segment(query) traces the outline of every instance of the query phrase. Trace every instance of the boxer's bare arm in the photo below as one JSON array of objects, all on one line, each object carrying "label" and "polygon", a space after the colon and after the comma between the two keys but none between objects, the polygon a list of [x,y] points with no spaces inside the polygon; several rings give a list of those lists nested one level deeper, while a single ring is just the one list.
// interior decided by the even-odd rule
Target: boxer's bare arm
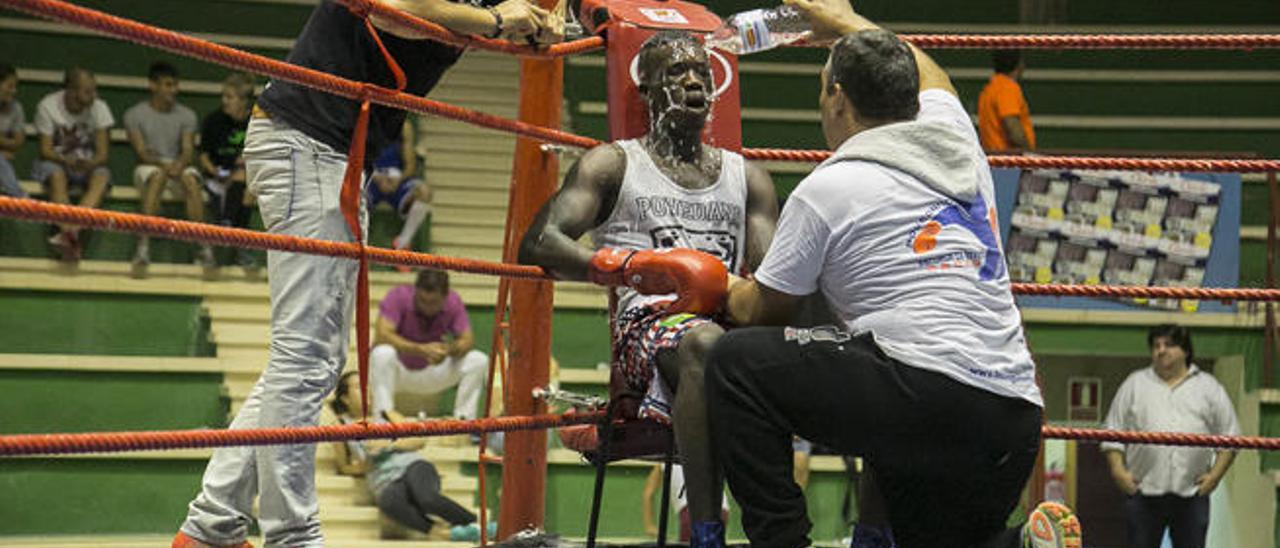
[{"label": "boxer's bare arm", "polygon": [[[550,43],[558,41],[561,37],[545,32],[551,26],[549,12],[526,0],[508,0],[490,9],[475,7],[467,3],[457,3],[446,0],[381,0],[387,6],[441,25],[456,32],[484,36],[496,36],[511,40],[523,40],[527,37],[536,37],[539,42]],[[376,27],[399,37],[411,39],[422,39],[426,36],[409,27],[401,26],[391,19],[372,15],[371,20]]]},{"label": "boxer's bare arm", "polygon": [[587,279],[587,268],[594,251],[577,242],[583,234],[602,223],[612,212],[626,167],[625,153],[615,145],[607,144],[592,149],[571,167],[560,190],[543,206],[522,239],[518,259],[520,263],[540,266],[556,279],[583,281]]},{"label": "boxer's bare arm", "polygon": [[746,181],[748,191],[746,209],[746,244],[744,257],[748,270],[753,271],[759,267],[769,247],[775,232],[779,214],[777,193],[770,174],[756,163],[746,162]]}]

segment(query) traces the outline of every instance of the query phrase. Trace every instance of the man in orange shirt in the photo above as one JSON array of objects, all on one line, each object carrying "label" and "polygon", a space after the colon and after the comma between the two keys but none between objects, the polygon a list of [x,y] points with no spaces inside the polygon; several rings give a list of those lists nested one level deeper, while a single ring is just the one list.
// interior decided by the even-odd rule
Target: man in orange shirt
[{"label": "man in orange shirt", "polygon": [[1029,151],[1036,149],[1036,142],[1027,104],[1022,92],[1019,81],[1025,67],[1019,50],[996,50],[992,56],[995,73],[980,94],[978,101],[978,118],[979,134],[983,148],[989,152]]}]

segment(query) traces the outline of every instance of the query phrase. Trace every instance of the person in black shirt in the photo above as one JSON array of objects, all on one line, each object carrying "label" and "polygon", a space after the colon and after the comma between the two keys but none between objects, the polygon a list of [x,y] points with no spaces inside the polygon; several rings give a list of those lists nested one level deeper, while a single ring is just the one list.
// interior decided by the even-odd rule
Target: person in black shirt
[{"label": "person in black shirt", "polygon": [[[248,191],[256,195],[264,224],[270,233],[343,242],[356,239],[341,212],[340,197],[350,139],[360,106],[357,101],[274,79],[261,95],[251,117],[243,151]],[[229,428],[317,425],[324,397],[334,389],[345,364],[351,329],[357,262],[352,259],[271,251],[267,263],[272,313],[270,355],[266,368]],[[206,469],[200,494],[190,503],[187,517],[173,541],[173,547],[244,546],[252,518],[254,495],[259,495],[259,524],[268,546],[309,547],[323,545],[315,488],[315,444],[217,448]],[[291,63],[356,81],[394,88],[394,79],[379,46],[364,21],[333,0],[322,0],[315,8],[286,60]],[[383,4],[432,21],[455,31],[526,42],[558,42],[563,24],[527,0],[474,5],[440,0],[382,0]],[[377,17],[370,18],[386,50],[398,61],[407,78],[406,93],[426,95],[462,53],[460,49],[426,39]],[[406,115],[404,111],[374,105],[370,113],[366,155],[376,154],[400,133]]]},{"label": "person in black shirt", "polygon": [[[251,108],[253,103],[253,85],[250,77],[242,73],[233,73],[224,80],[221,93],[221,108],[208,114],[202,122],[200,148],[198,163],[204,179],[204,186],[217,210],[217,221],[220,225],[241,228],[246,228],[254,201],[253,194],[246,192],[246,173],[243,152]],[[237,262],[247,269],[256,270],[257,264],[251,251],[243,248],[237,251]]]}]

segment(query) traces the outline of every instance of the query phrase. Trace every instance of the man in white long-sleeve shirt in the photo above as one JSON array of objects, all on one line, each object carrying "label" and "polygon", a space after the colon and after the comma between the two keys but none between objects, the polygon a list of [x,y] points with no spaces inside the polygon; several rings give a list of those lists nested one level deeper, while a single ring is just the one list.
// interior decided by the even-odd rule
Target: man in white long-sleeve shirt
[{"label": "man in white long-sleeve shirt", "polygon": [[[1117,487],[1128,496],[1125,507],[1128,529],[1128,545],[1132,548],[1158,547],[1167,527],[1175,548],[1204,547],[1209,520],[1209,497],[1233,462],[1235,451],[1161,445],[1102,443]],[[1153,327],[1147,336],[1152,358],[1151,366],[1134,372],[1121,384],[1105,419],[1107,428],[1117,430],[1197,433],[1223,435],[1238,435],[1240,430],[1233,406],[1224,388],[1211,376],[1192,364],[1193,348],[1189,332],[1185,327],[1167,324]]]}]

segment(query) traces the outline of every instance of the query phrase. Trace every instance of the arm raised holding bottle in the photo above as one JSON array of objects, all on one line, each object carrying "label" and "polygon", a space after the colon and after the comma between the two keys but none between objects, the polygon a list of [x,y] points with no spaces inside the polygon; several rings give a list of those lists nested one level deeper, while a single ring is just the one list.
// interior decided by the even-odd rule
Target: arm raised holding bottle
[{"label": "arm raised holding bottle", "polygon": [[[831,42],[851,33],[868,30],[882,30],[882,27],[858,14],[847,0],[783,0],[785,6],[792,7],[806,18],[812,33],[808,40],[817,43]],[[946,72],[928,55],[914,45],[907,42],[917,62],[921,91],[929,89],[943,89],[954,95],[957,94]]]}]

